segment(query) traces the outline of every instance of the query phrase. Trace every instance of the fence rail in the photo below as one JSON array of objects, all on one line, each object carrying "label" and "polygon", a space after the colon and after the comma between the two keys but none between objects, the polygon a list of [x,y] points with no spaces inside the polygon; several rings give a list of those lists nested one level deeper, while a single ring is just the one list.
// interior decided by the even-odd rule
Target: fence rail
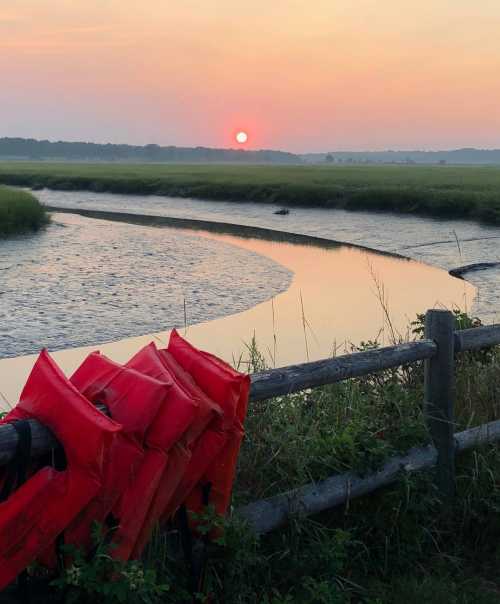
[{"label": "fence rail", "polygon": [[[250,401],[256,402],[377,372],[406,365],[418,361],[425,361],[425,394],[424,409],[433,445],[411,451],[407,455],[390,459],[382,470],[363,479],[351,473],[334,476],[322,482],[306,486],[272,498],[252,503],[240,509],[238,513],[247,519],[257,532],[266,532],[283,524],[290,516],[299,512],[309,514],[340,504],[353,497],[368,493],[395,480],[402,470],[416,470],[437,465],[436,482],[444,498],[453,497],[455,481],[454,463],[456,452],[486,443],[500,441],[500,420],[455,434],[453,428],[455,354],[500,345],[500,325],[495,325],[455,331],[453,313],[443,310],[430,310],[426,313],[425,339],[404,344],[350,354],[328,359],[261,372],[252,375]],[[32,456],[40,456],[57,446],[57,441],[51,431],[32,419]],[[9,462],[15,454],[18,433],[7,424],[0,426],[0,466]]]},{"label": "fence rail", "polygon": [[[284,526],[290,518],[315,514],[346,503],[350,500],[367,494],[397,481],[402,475],[430,468],[436,465],[438,458],[437,448],[432,445],[419,448],[414,448],[405,455],[393,457],[387,461],[381,469],[374,473],[365,477],[361,477],[351,472],[335,475],[316,483],[311,484],[268,498],[247,504],[237,509],[237,515],[245,519],[256,534],[263,534]],[[456,453],[498,441],[500,437],[500,419],[456,434],[454,449]]]}]

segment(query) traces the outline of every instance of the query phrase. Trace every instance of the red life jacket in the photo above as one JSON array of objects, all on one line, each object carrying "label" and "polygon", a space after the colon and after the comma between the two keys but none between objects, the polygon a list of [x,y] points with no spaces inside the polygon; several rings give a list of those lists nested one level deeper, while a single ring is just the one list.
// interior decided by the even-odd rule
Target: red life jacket
[{"label": "red life jacket", "polygon": [[135,483],[138,468],[144,456],[143,445],[146,433],[159,411],[162,401],[168,390],[168,386],[133,370],[125,368],[98,353],[91,353],[80,366],[70,379],[80,392],[93,402],[105,404],[112,418],[122,424],[122,430],[104,463],[104,473],[103,486],[97,495],[65,531],[65,542],[89,549],[90,543],[91,526],[95,522],[102,524],[107,520],[112,524],[120,520],[109,516],[129,485]]},{"label": "red life jacket", "polygon": [[158,351],[153,342],[141,349],[125,366],[164,383],[168,383],[170,387],[168,395],[161,406],[156,420],[150,427],[147,433],[147,439],[150,446],[162,449],[169,450],[173,444],[182,440],[187,443],[191,442],[202,432],[210,418],[210,411],[206,412],[200,408],[202,402],[191,395],[177,383],[174,377],[163,364],[159,356]]},{"label": "red life jacket", "polygon": [[195,430],[192,441],[189,447],[191,451],[191,457],[182,480],[169,503],[164,511],[162,518],[164,522],[170,520],[179,507],[200,481],[204,473],[226,443],[227,436],[222,427],[225,421],[224,416],[219,406],[210,399],[199,387],[193,379],[179,364],[167,350],[159,350],[158,354],[163,364],[180,386],[203,403],[203,431]]},{"label": "red life jacket", "polygon": [[188,466],[191,456],[190,446],[199,435],[216,412],[215,407],[208,401],[192,395],[183,388],[161,361],[155,344],[151,343],[140,351],[127,363],[127,367],[131,367],[157,379],[167,381],[172,384],[169,394],[159,414],[147,435],[149,445],[169,453],[167,463],[131,554],[133,558],[139,557],[150,538],[155,526],[165,512],[179,486]]},{"label": "red life jacket", "polygon": [[150,345],[138,353],[127,366],[161,378],[158,382],[169,384],[168,394],[163,400],[159,411],[146,434],[145,441],[146,452],[137,477],[124,494],[114,513],[120,520],[120,526],[114,537],[115,549],[113,554],[122,559],[139,556],[148,540],[156,523],[175,492],[185,471],[189,456],[185,448],[204,428],[217,409],[215,405],[206,405],[204,400],[192,396],[178,385],[168,372],[157,363],[158,357],[154,345]]},{"label": "red life jacket", "polygon": [[206,504],[206,492],[203,488],[203,484],[210,484],[209,502],[213,505],[218,514],[225,515],[229,506],[236,470],[238,455],[244,433],[243,423],[247,412],[250,387],[250,377],[236,371],[226,363],[211,354],[197,349],[179,335],[174,329],[170,337],[168,351],[185,370],[190,373],[200,388],[221,405],[224,415],[224,420],[220,426],[226,437],[224,446],[206,469],[198,486],[190,493],[185,502],[188,510],[199,514]]},{"label": "red life jacket", "polygon": [[[113,534],[113,542],[116,546],[112,553],[117,557],[126,560],[130,555],[167,461],[166,451],[150,449],[151,440],[148,435],[160,416],[172,384],[168,381],[159,381],[133,369],[119,365],[99,354],[92,353],[70,379],[91,401],[104,403],[113,417],[122,423],[125,432],[132,441],[139,453],[127,469],[126,464],[130,459],[121,459],[119,453],[110,461],[108,479],[104,486],[99,503],[99,513],[102,520],[111,512],[117,526]],[[85,525],[95,519],[96,509],[90,509],[83,521]]]},{"label": "red life jacket", "polygon": [[38,470],[4,502],[0,504],[0,590],[6,586],[47,548],[99,491],[103,477],[103,462],[106,458],[120,428],[119,424],[108,418],[83,397],[62,373],[46,351],[42,351],[35,364],[21,395],[19,403],[1,423],[6,423],[14,420],[35,419],[50,428],[64,449],[66,460],[66,468],[60,471],[48,466]]},{"label": "red life jacket", "polygon": [[168,460],[168,455],[163,451],[156,449],[146,449],[144,457],[137,472],[134,482],[130,484],[113,510],[113,515],[120,519],[119,529],[113,535],[113,549],[110,554],[116,558],[126,561],[131,557],[135,545],[145,522],[154,497],[160,485]]},{"label": "red life jacket", "polygon": [[130,557],[133,559],[139,559],[145,547],[150,540],[155,527],[160,521],[163,515],[173,498],[185,474],[191,458],[191,452],[181,443],[176,443],[169,452],[167,462],[155,493],[152,499],[151,504],[140,530]]}]

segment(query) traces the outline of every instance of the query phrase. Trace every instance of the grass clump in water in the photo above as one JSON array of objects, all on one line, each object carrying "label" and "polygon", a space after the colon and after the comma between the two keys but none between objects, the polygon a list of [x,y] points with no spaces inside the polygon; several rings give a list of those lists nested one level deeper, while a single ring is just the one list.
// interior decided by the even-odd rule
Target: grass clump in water
[{"label": "grass clump in water", "polygon": [[3,187],[0,187],[0,237],[31,231],[37,231],[48,222],[49,218],[45,209],[33,195],[28,192],[15,190]]}]

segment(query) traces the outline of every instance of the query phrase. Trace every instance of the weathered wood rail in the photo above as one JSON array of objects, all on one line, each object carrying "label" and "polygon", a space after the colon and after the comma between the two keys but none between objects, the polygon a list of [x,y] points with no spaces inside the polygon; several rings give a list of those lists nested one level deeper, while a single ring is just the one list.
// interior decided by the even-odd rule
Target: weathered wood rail
[{"label": "weathered wood rail", "polygon": [[[451,312],[443,310],[429,310],[426,315],[425,338],[419,341],[346,355],[324,360],[270,370],[252,375],[250,400],[256,402],[377,372],[406,365],[418,361],[425,361],[425,414],[433,444],[412,450],[406,455],[391,458],[379,471],[369,476],[361,477],[349,472],[266,499],[251,503],[237,510],[238,514],[247,520],[256,532],[264,533],[282,526],[293,516],[299,514],[313,514],[346,502],[350,499],[369,493],[396,480],[402,472],[409,472],[437,466],[436,481],[444,499],[453,497],[455,485],[455,456],[457,452],[500,440],[500,420],[454,434],[454,388],[455,354],[500,345],[500,324],[458,331],[454,331],[454,318]],[[52,433],[38,422],[32,420],[32,456],[40,456],[57,446],[57,441]],[[0,427],[0,465],[4,465],[13,457],[17,442],[17,432],[7,424]]]}]

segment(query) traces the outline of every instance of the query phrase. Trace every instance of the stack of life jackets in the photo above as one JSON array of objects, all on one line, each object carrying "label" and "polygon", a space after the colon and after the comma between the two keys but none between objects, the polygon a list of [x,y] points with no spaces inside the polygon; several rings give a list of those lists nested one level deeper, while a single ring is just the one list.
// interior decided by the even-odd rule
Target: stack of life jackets
[{"label": "stack of life jackets", "polygon": [[[0,469],[0,592],[34,562],[54,572],[62,562],[58,553],[61,543],[74,545],[90,555],[92,549],[91,528],[96,521],[107,531],[106,538],[112,543],[111,554],[124,561],[139,558],[157,524],[170,522],[177,513],[186,529],[196,534],[196,520],[210,505],[223,517],[228,511],[249,396],[250,379],[211,354],[196,349],[173,330],[167,349],[160,350],[152,343],[142,349],[123,367],[98,353],[90,354],[69,380],[44,350],[36,362],[16,406],[0,423],[9,424],[17,434],[17,450],[13,462]],[[51,431],[60,445],[55,454],[37,459],[31,457],[31,420],[37,420]]]}]

